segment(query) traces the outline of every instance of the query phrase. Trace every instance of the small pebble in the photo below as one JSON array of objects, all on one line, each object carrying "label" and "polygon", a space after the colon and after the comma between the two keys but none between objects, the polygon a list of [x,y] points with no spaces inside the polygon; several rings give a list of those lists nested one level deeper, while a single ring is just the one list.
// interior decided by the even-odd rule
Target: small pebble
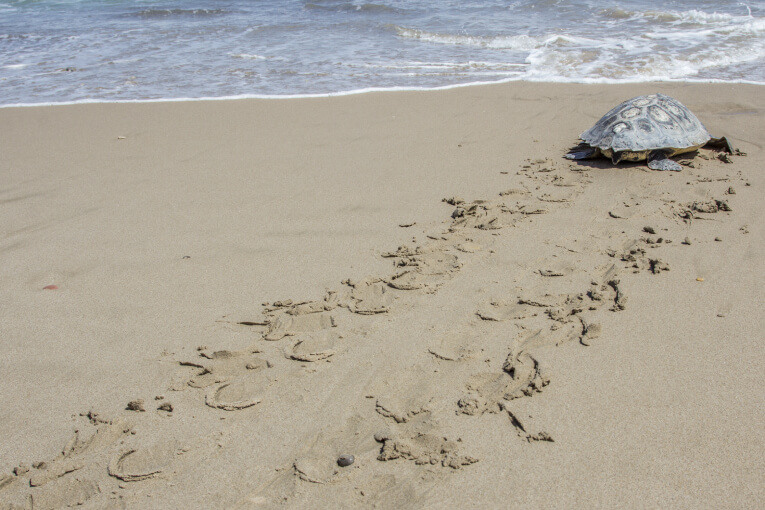
[{"label": "small pebble", "polygon": [[654,228],[650,226],[645,226],[644,228],[643,226],[643,231],[650,234],[656,234],[656,232]]},{"label": "small pebble", "polygon": [[722,241],[723,240],[719,237],[715,237],[714,240],[718,242]]},{"label": "small pebble", "polygon": [[57,285],[53,284],[49,285],[46,286],[42,288],[45,290],[56,290],[60,288]]},{"label": "small pebble", "polygon": [[166,402],[161,404],[161,405],[157,407],[158,410],[167,412],[172,413],[174,409],[171,403],[167,402]]},{"label": "small pebble", "polygon": [[348,454],[344,454],[339,456],[337,460],[337,464],[342,467],[346,467],[351,465],[354,463],[355,459],[353,455]]},{"label": "small pebble", "polygon": [[682,244],[687,245],[691,245],[691,242],[689,237],[685,237],[683,241],[682,240]]}]

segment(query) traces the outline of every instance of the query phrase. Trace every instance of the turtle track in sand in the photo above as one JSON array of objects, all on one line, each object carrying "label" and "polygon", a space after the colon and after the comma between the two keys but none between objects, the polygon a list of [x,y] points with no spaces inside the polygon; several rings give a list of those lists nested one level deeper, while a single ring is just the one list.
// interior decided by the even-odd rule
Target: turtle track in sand
[{"label": "turtle track in sand", "polygon": [[[501,192],[497,200],[444,199],[452,208],[449,222],[423,235],[426,240],[381,254],[393,266],[389,274],[344,282],[317,300],[281,300],[264,305],[261,312],[232,322],[231,326],[254,332],[251,348],[237,351],[200,348],[193,358],[178,359],[178,373],[171,387],[189,410],[251,419],[273,404],[273,395],[318,370],[344,370],[343,359],[374,352],[391,356],[375,358],[372,367],[398,362],[387,375],[395,386],[362,383],[353,417],[338,417],[337,425],[327,426],[272,479],[242,501],[241,508],[249,507],[251,502],[302,501],[318,490],[348,491],[353,484],[365,487],[364,495],[351,500],[362,505],[384,500],[416,501],[424,486],[435,486],[456,469],[468,469],[479,460],[470,444],[460,440],[460,427],[469,426],[471,417],[487,413],[504,415],[512,432],[524,441],[554,444],[554,423],[538,429],[514,409],[514,400],[549,390],[555,376],[544,365],[544,349],[569,342],[595,346],[608,332],[600,325],[604,314],[620,312],[629,306],[622,275],[637,272],[657,278],[670,267],[654,254],[680,248],[679,229],[687,239],[704,215],[726,213],[735,204],[730,197],[714,211],[708,205],[636,197],[614,204],[610,221],[624,222],[625,235],[608,241],[606,250],[582,247],[571,240],[557,239],[547,248],[560,259],[547,258],[534,267],[512,269],[538,278],[530,288],[503,289],[446,324],[435,322],[427,329],[416,324],[412,339],[421,349],[423,356],[406,364],[384,345],[371,346],[368,339],[385,337],[387,317],[404,315],[429,304],[471,265],[491,260],[503,239],[514,239],[530,221],[575,203],[590,177],[575,166],[561,168],[547,159],[525,164],[517,173],[522,185]],[[130,424],[119,418],[104,420],[94,413],[86,416],[88,433],[78,432],[59,458],[0,477],[0,501],[45,507],[107,503],[113,490],[129,495],[130,488],[172,475],[184,449],[174,444],[145,445]],[[653,235],[634,223],[647,214],[657,218]],[[338,467],[335,459],[346,452],[354,455],[357,461],[349,468]],[[384,474],[366,475],[371,463],[384,461]],[[147,423],[153,413],[132,413],[130,418]],[[326,402],[327,410],[340,403],[329,390]],[[128,448],[118,444],[132,436]],[[172,405],[164,412],[173,420]],[[356,375],[348,373],[343,380],[352,381]]]}]

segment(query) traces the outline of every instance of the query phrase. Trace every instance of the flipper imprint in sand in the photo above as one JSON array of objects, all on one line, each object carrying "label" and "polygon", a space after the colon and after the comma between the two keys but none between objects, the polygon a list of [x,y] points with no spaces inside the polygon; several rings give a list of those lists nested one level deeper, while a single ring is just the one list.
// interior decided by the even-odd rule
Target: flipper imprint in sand
[{"label": "flipper imprint in sand", "polygon": [[42,486],[69,473],[82,469],[85,464],[81,460],[62,459],[57,462],[52,463],[52,465],[46,469],[42,470],[36,470],[36,473],[30,476],[29,483],[30,487],[37,487]]},{"label": "flipper imprint in sand", "polygon": [[431,399],[427,396],[423,394],[405,395],[395,394],[389,397],[382,397],[377,399],[376,404],[376,409],[377,413],[385,417],[390,418],[397,423],[406,423],[417,417],[421,419],[429,417],[430,411],[430,405]]},{"label": "flipper imprint in sand", "polygon": [[[81,477],[76,474],[69,474],[80,469],[84,466],[81,462],[76,465],[69,463],[70,468],[64,467],[60,462],[57,467],[52,466],[35,469],[29,484],[23,484],[27,487],[17,484],[18,480],[12,479],[14,487],[8,482],[9,494],[0,489],[0,508],[7,509],[28,509],[33,508],[54,509],[84,505],[87,501],[101,492],[98,483],[87,477]],[[24,489],[31,488],[29,492]]]},{"label": "flipper imprint in sand", "polygon": [[478,338],[474,335],[466,334],[455,331],[451,331],[437,336],[428,343],[428,352],[437,359],[445,361],[455,362],[467,360],[473,358],[475,354],[475,346],[478,342]]},{"label": "flipper imprint in sand", "polygon": [[397,251],[384,253],[382,257],[394,259],[394,266],[399,270],[385,280],[388,285],[394,289],[407,291],[416,290],[422,290],[428,293],[433,293],[452,275],[461,269],[462,263],[455,254],[445,253],[446,248],[453,247],[454,242],[447,243],[434,241],[422,246],[411,248],[404,246],[399,247]]},{"label": "flipper imprint in sand", "polygon": [[178,444],[172,443],[159,444],[143,447],[134,447],[122,449],[110,460],[107,470],[110,476],[126,482],[133,482],[146,480],[155,477],[168,470],[178,451]]},{"label": "flipper imprint in sand", "polygon": [[619,250],[610,249],[605,252],[611,257],[616,258],[622,261],[624,269],[631,270],[636,273],[643,271],[647,271],[653,274],[658,274],[664,271],[670,271],[669,265],[657,257],[650,256],[646,251],[646,247],[657,244],[657,239],[662,241],[662,238],[652,238],[650,237],[639,240],[631,240],[624,244],[623,248]]},{"label": "flipper imprint in sand", "polygon": [[412,437],[400,437],[387,433],[379,433],[375,435],[375,440],[383,444],[377,459],[381,461],[389,461],[399,459],[413,460],[416,465],[439,465],[456,469],[478,462],[478,459],[465,455],[461,455],[458,451],[458,443],[443,437],[430,434],[419,434]]},{"label": "flipper imprint in sand", "polygon": [[[288,469],[277,469],[278,474],[269,481],[261,485],[257,490],[242,501],[236,508],[252,508],[269,507],[276,505],[291,504],[291,498],[299,493],[310,496],[320,486],[331,484],[340,484],[353,475],[363,458],[371,458],[376,454],[377,446],[369,429],[369,421],[358,415],[353,415],[337,426],[317,433],[300,443],[306,445],[295,456]],[[358,462],[350,467],[340,467],[337,462],[339,456],[352,451]]]},{"label": "flipper imprint in sand", "polygon": [[336,354],[339,348],[339,342],[343,337],[334,331],[328,330],[310,333],[304,333],[297,336],[293,344],[284,351],[287,358],[297,361],[308,362],[314,362],[326,359]]},{"label": "flipper imprint in sand", "polygon": [[246,374],[230,381],[222,384],[209,387],[205,395],[205,404],[210,407],[226,411],[235,411],[248,408],[256,405],[261,402],[270,382],[263,372],[257,373]]},{"label": "flipper imprint in sand", "polygon": [[326,313],[313,313],[294,315],[287,312],[281,312],[272,319],[269,324],[268,329],[263,338],[270,341],[280,340],[286,336],[292,336],[299,333],[308,332],[313,332],[331,328],[337,326],[334,316]]},{"label": "flipper imprint in sand", "polygon": [[493,300],[486,304],[479,307],[476,313],[482,320],[495,322],[517,320],[532,316],[539,311],[535,310],[529,305],[513,301]]},{"label": "flipper imprint in sand", "polygon": [[409,433],[422,433],[429,432],[434,423],[432,416],[434,411],[438,411],[438,401],[434,399],[436,389],[433,380],[427,377],[429,369],[423,366],[415,365],[395,374],[391,374],[369,391],[376,395],[375,404],[375,411],[380,415],[386,418],[399,430],[403,430]]},{"label": "flipper imprint in sand", "polygon": [[259,349],[233,351],[223,350],[211,352],[200,350],[198,358],[193,361],[180,362],[181,365],[195,369],[196,373],[186,381],[189,386],[195,388],[206,388],[212,385],[223,383],[250,372],[256,372],[268,368],[268,361],[258,356]]},{"label": "flipper imprint in sand", "polygon": [[334,460],[332,452],[327,451],[322,454],[314,454],[297,459],[293,466],[296,476],[302,481],[319,484],[329,483],[334,477],[340,473],[340,469]]},{"label": "flipper imprint in sand", "polygon": [[[473,375],[467,385],[468,393],[458,401],[458,408],[461,413],[473,415],[506,411],[519,435],[529,441],[553,441],[547,432],[530,433],[508,406],[511,400],[539,392],[549,383],[549,378],[542,374],[537,359],[530,354],[531,350],[578,340],[585,347],[601,334],[601,324],[595,320],[597,311],[610,302],[614,303],[610,311],[623,311],[626,300],[616,275],[616,269],[612,264],[601,273],[601,283],[593,282],[587,292],[555,293],[536,291],[523,292],[516,298],[508,301],[494,300],[480,307],[476,313],[483,320],[493,322],[511,321],[522,331],[515,340],[514,345],[504,364],[502,373],[480,373]],[[539,273],[546,278],[551,275]]]},{"label": "flipper imprint in sand", "polygon": [[374,315],[388,312],[394,297],[388,286],[381,279],[373,278],[369,278],[359,281],[344,280],[343,283],[351,288],[350,296],[345,306],[352,312],[361,315]]},{"label": "flipper imprint in sand", "polygon": [[536,392],[541,392],[543,387],[549,384],[549,379],[541,373],[537,360],[525,352],[517,355],[510,355],[503,368],[503,372],[494,372],[478,373],[471,377],[467,385],[468,393],[458,401],[458,408],[461,413],[469,415],[479,415],[487,412],[495,413],[500,411],[502,402],[525,396],[530,396]]},{"label": "flipper imprint in sand", "polygon": [[[612,300],[614,304],[611,310],[616,311],[623,310],[627,299],[619,286],[619,280],[613,277],[615,271],[613,267],[603,273],[607,283],[592,282],[591,287],[585,292],[563,293],[524,293],[509,301],[493,300],[479,307],[476,313],[483,320],[496,322],[511,321],[528,331],[520,342],[528,348],[550,345],[556,345],[584,337],[594,338],[599,335],[599,324],[595,322],[593,313]],[[581,317],[584,312],[586,317]]]},{"label": "flipper imprint in sand", "polygon": [[87,413],[90,423],[78,429],[64,447],[59,455],[50,461],[35,463],[32,468],[26,467],[17,468],[13,476],[3,477],[0,487],[0,508],[36,508],[53,509],[83,505],[102,492],[97,479],[99,462],[105,461],[109,452],[119,442],[130,436],[132,424],[124,419],[105,420],[92,413]]},{"label": "flipper imprint in sand", "polygon": [[325,311],[330,311],[337,308],[339,296],[336,291],[327,291],[323,299],[314,301],[302,301],[296,302],[290,299],[277,301],[270,303],[264,303],[264,313],[268,314],[272,314],[276,312],[284,312],[290,315],[304,315],[314,313],[319,313]]},{"label": "flipper imprint in sand", "polygon": [[469,228],[474,228],[482,230],[498,230],[513,225],[515,221],[513,217],[513,210],[509,208],[503,203],[496,203],[482,200],[478,200],[468,204],[462,204],[458,205],[452,214],[453,222],[450,228],[450,231]]},{"label": "flipper imprint in sand", "polygon": [[525,320],[539,317],[552,319],[561,322],[570,322],[569,317],[582,311],[588,305],[585,295],[581,293],[563,294],[537,293],[528,293],[509,300],[496,299],[480,306],[476,311],[476,315],[485,321],[503,322],[512,321],[522,325],[526,324],[530,326],[531,322]]},{"label": "flipper imprint in sand", "polygon": [[294,475],[301,481],[319,485],[337,482],[352,473],[353,467],[340,467],[337,462],[339,456],[352,451],[357,458],[366,457],[373,452],[375,446],[370,433],[365,429],[369,425],[359,416],[355,416],[348,420],[345,426],[337,431],[326,431],[319,434],[309,443],[310,447],[303,452],[294,460],[293,467]]},{"label": "flipper imprint in sand", "polygon": [[112,420],[92,420],[95,426],[93,432],[86,438],[79,428],[63,449],[60,457],[53,462],[56,462],[60,459],[77,459],[78,456],[102,450],[107,448],[114,444],[130,433],[132,429],[132,423],[124,418],[119,418]]},{"label": "flipper imprint in sand", "polygon": [[375,403],[375,409],[378,414],[388,419],[389,429],[376,432],[373,439],[382,445],[376,460],[385,461],[400,459],[413,461],[417,465],[436,465],[456,469],[478,462],[475,458],[460,453],[461,443],[457,441],[450,440],[438,431],[438,425],[442,417],[453,417],[453,412],[434,396],[433,382],[427,378],[425,370],[415,366],[408,369],[405,373],[395,379],[400,383],[386,389],[380,389],[380,394]]},{"label": "flipper imprint in sand", "polygon": [[30,495],[28,502],[29,503],[22,508],[41,509],[49,510],[80,506],[85,504],[95,496],[101,492],[98,483],[89,479],[68,478],[61,479],[45,487],[43,491],[35,494]]}]

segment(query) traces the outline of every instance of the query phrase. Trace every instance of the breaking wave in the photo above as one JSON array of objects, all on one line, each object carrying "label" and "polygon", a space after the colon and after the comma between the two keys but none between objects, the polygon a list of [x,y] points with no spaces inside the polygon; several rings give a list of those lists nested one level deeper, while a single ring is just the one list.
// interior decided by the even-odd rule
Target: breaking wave
[{"label": "breaking wave", "polygon": [[177,17],[195,17],[216,16],[227,13],[227,11],[223,9],[190,9],[177,8],[173,9],[147,9],[139,11],[134,15],[143,18],[162,18],[179,16]]},{"label": "breaking wave", "polygon": [[213,2],[190,2],[186,0],[0,0],[0,104],[144,100],[211,97],[283,97],[329,95],[354,91],[447,88],[472,84],[516,80],[563,82],[717,81],[765,84],[765,2],[744,3],[739,0],[677,0],[661,3],[650,0],[529,0],[474,2],[451,0],[217,0]]}]

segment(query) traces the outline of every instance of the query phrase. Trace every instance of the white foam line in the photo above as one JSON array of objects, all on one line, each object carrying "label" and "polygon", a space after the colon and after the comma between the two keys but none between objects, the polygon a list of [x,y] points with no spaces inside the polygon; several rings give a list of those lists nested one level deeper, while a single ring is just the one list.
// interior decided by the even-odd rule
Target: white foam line
[{"label": "white foam line", "polygon": [[54,106],[65,106],[83,104],[128,104],[205,101],[226,101],[248,99],[282,100],[297,99],[309,99],[346,96],[378,92],[437,91],[468,87],[518,82],[582,84],[611,84],[660,83],[677,83],[744,84],[765,86],[765,82],[745,80],[699,79],[689,79],[652,77],[624,80],[603,77],[599,78],[560,78],[553,80],[546,77],[514,77],[497,80],[472,82],[433,87],[372,87],[327,93],[271,95],[263,94],[246,94],[226,96],[196,97],[164,98],[119,100],[85,99],[73,101],[54,102],[0,104],[0,108],[12,108]]}]

